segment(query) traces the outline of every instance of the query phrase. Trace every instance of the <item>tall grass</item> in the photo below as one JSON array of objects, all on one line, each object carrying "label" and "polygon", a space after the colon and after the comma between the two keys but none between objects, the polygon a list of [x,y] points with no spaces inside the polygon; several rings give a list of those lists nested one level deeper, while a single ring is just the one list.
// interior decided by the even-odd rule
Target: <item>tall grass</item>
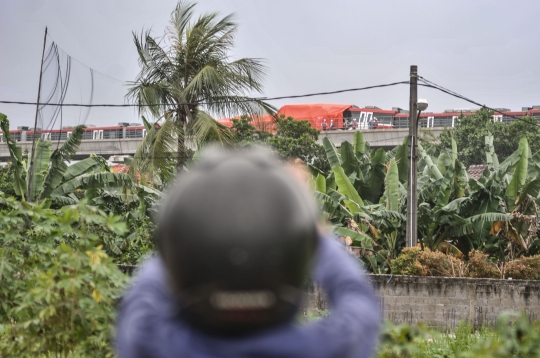
[{"label": "tall grass", "polygon": [[476,330],[468,323],[462,322],[455,331],[445,333],[427,328],[425,324],[413,325],[394,325],[389,322],[385,322],[380,344],[376,357],[381,358],[413,357],[418,358],[430,357],[441,358],[460,357],[464,358],[473,357],[540,357],[540,322],[529,322],[525,316],[514,313],[504,313],[498,319],[495,327],[486,327]]}]

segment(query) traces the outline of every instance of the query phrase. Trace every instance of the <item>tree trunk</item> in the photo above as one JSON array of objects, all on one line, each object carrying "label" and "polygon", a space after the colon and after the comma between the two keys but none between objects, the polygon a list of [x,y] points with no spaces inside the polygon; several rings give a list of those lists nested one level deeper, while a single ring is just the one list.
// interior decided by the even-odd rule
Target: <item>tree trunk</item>
[{"label": "tree trunk", "polygon": [[180,108],[177,111],[177,124],[178,128],[177,145],[177,174],[180,174],[186,161],[186,152],[187,154],[185,143],[185,123],[186,125],[185,117]]}]

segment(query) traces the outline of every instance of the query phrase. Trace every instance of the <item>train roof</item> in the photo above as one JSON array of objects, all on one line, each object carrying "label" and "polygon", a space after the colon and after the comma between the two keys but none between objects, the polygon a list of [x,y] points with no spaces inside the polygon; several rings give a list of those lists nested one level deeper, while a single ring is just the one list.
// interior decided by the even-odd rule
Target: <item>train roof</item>
[{"label": "train roof", "polygon": [[373,108],[365,107],[363,108],[351,108],[347,109],[347,111],[354,112],[367,112],[377,114],[395,114],[399,113],[395,110],[386,110],[377,108]]},{"label": "train roof", "polygon": [[305,119],[330,118],[342,118],[344,111],[355,107],[357,107],[351,104],[342,104],[320,103],[312,103],[308,104],[291,104],[282,106],[277,113],[278,115],[282,114],[286,116],[291,116],[297,119]]}]

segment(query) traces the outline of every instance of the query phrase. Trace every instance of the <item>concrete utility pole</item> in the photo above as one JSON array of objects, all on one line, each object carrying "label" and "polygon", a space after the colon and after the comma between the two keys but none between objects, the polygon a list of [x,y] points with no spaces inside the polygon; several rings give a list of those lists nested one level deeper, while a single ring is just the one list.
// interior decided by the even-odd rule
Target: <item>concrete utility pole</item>
[{"label": "concrete utility pole", "polygon": [[417,65],[412,65],[410,69],[410,92],[409,115],[409,155],[408,184],[407,207],[406,247],[415,247],[417,244],[417,163],[417,140],[418,134],[417,101]]}]

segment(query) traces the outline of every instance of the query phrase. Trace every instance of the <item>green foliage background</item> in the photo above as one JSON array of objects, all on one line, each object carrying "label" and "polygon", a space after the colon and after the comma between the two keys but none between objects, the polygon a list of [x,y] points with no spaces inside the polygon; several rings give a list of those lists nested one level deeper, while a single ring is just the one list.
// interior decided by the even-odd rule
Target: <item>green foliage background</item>
[{"label": "green foliage background", "polygon": [[518,147],[518,139],[525,135],[529,143],[532,154],[540,150],[540,129],[538,120],[534,117],[524,117],[523,121],[517,120],[511,123],[494,122],[492,118],[494,113],[490,110],[484,108],[473,114],[460,117],[454,129],[447,129],[442,132],[439,138],[440,143],[438,149],[451,147],[451,138],[453,137],[460,149],[458,153],[458,159],[467,167],[478,164],[486,164],[486,158],[484,148],[486,148],[485,137],[490,134],[494,136],[493,144],[495,151],[501,162],[510,156]]},{"label": "green foliage background", "polygon": [[13,188],[13,174],[14,176],[13,169],[10,163],[6,163],[8,164],[4,166],[0,166],[0,191],[8,195],[15,195],[15,192]]},{"label": "green foliage background", "polygon": [[104,252],[102,234],[113,235],[124,235],[127,229],[120,217],[112,216],[82,203],[77,206],[66,206],[58,210],[48,208],[48,205],[34,205],[0,194],[0,356],[5,357],[38,356],[50,354],[63,357],[75,355],[109,357],[114,355],[112,341],[114,329],[115,305],[124,289],[127,279],[110,257]]},{"label": "green foliage background", "polygon": [[299,158],[305,163],[312,165],[322,171],[330,171],[330,166],[326,157],[324,147],[316,142],[320,132],[316,129],[312,127],[308,120],[297,120],[282,115],[275,120],[275,134],[265,131],[259,130],[252,124],[253,120],[247,116],[243,116],[238,119],[233,119],[232,129],[238,142],[240,145],[261,144],[270,146],[276,153],[281,158],[285,160]]}]

